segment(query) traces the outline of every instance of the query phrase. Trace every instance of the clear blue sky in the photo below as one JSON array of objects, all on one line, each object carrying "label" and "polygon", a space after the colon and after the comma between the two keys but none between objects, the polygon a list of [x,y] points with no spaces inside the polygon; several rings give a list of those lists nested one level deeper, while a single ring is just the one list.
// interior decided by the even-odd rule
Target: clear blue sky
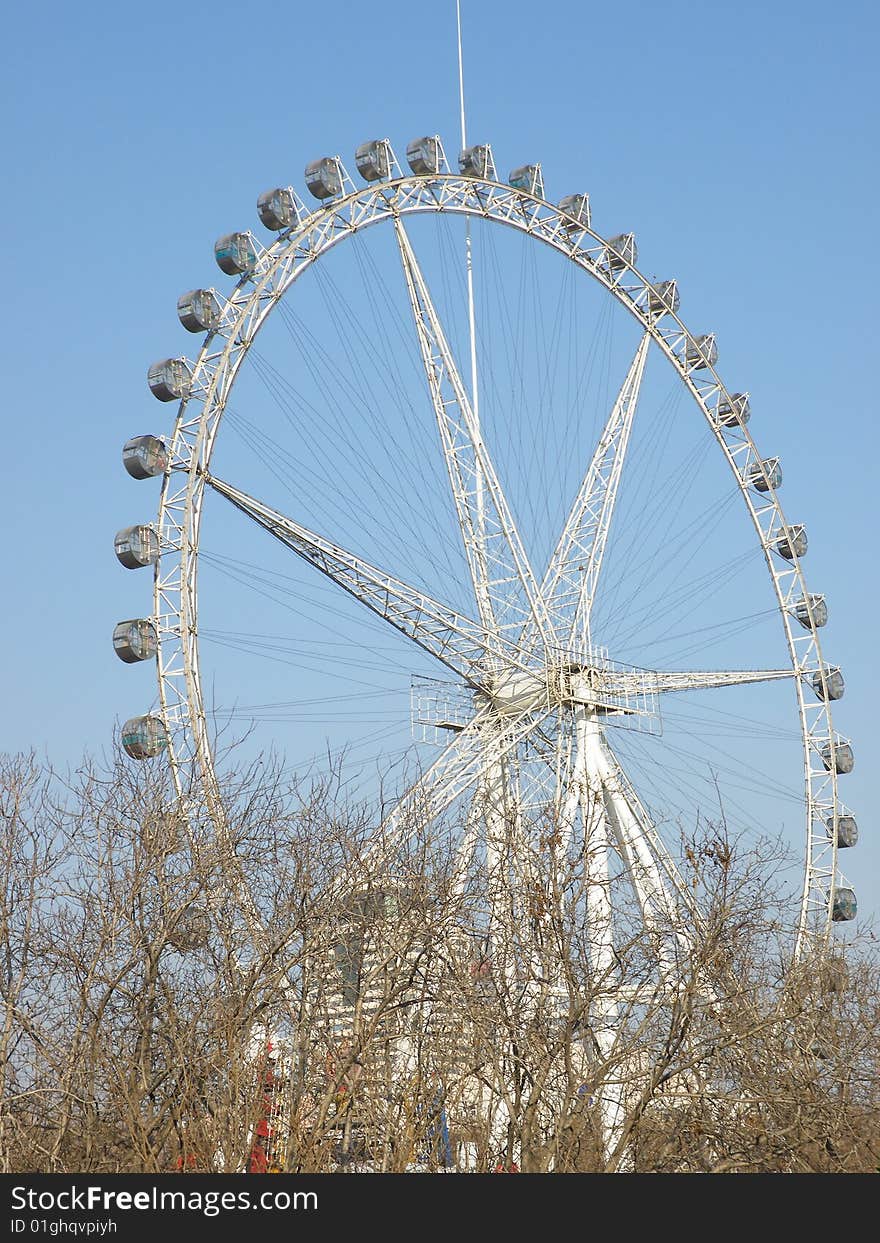
[{"label": "clear blue sky", "polygon": [[[188,287],[222,283],[210,254],[214,238],[233,227],[257,229],[256,194],[274,184],[302,185],[302,167],[319,154],[350,154],[364,138],[389,135],[399,154],[416,134],[440,132],[455,155],[458,119],[453,0],[421,6],[396,0],[306,8],[266,0],[257,7],[215,3],[73,6],[52,1],[40,6],[16,5],[4,24],[6,146],[4,184],[4,564],[2,749],[36,749],[61,765],[107,747],[116,723],[150,701],[144,671],[126,669],[114,658],[108,637],[115,621],[147,611],[148,583],[119,569],[111,549],[117,528],[151,516],[152,500],[123,473],[119,454],[128,435],[170,426],[171,411],[153,400],[144,381],[148,363],[192,346],[175,319],[175,298]],[[586,188],[599,232],[636,231],[646,270],[679,278],[687,324],[718,333],[721,375],[751,392],[756,440],[783,460],[785,513],[809,524],[809,586],[827,594],[832,618],[823,636],[827,657],[842,666],[848,684],[835,724],[854,741],[857,765],[844,790],[859,819],[863,843],[844,860],[866,915],[880,913],[880,865],[876,812],[877,724],[870,716],[879,691],[872,635],[877,627],[876,319],[880,271],[874,237],[878,197],[877,8],[872,4],[777,3],[589,5],[563,0],[543,9],[499,0],[464,0],[465,72],[470,136],[492,143],[501,171],[539,158],[551,197]]]}]

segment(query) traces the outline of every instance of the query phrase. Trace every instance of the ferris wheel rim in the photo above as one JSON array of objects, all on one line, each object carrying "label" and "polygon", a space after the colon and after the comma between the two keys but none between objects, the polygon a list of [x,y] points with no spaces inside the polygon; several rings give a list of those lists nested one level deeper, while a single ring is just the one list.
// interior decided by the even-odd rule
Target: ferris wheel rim
[{"label": "ferris wheel rim", "polygon": [[[816,707],[805,698],[809,677],[826,669],[817,627],[810,612],[808,633],[796,636],[790,607],[793,591],[783,592],[768,533],[790,530],[774,487],[758,509],[745,481],[745,469],[763,459],[743,422],[724,428],[712,411],[732,396],[711,364],[700,368],[708,377],[714,408],[675,349],[696,340],[674,310],[651,315],[646,297],[651,284],[633,263],[624,260],[625,281],[602,269],[600,255],[607,254],[608,240],[579,221],[573,236],[564,212],[547,200],[487,178],[441,173],[431,177],[413,175],[371,184],[325,203],[262,250],[256,271],[244,274],[226,304],[228,323],[206,335],[192,368],[193,386],[203,385],[200,414],[191,418],[192,393],[181,399],[170,444],[172,467],[163,479],[157,522],[161,549],[154,576],[154,617],[159,638],[159,707],[168,732],[168,754],[179,793],[182,766],[194,763],[211,799],[218,795],[207,729],[199,666],[197,578],[201,508],[205,479],[228,395],[247,352],[274,308],[304,271],[338,244],[362,230],[395,218],[444,212],[499,223],[550,246],[592,277],[638,321],[667,358],[701,410],[734,475],[764,553],[782,622],[795,682],[804,755],[807,827],[804,884],[798,928],[798,953],[812,932],[817,912],[825,912],[820,937],[830,933],[833,896],[838,876],[836,831],[828,841],[821,815],[830,811],[835,826],[841,811],[835,766],[819,771],[819,746],[836,742],[829,699],[819,701],[824,725],[809,722]],[[324,241],[297,267],[295,263],[273,289],[272,281],[319,228],[324,230]],[[784,572],[804,600],[810,597],[798,555]],[[178,742],[187,735],[195,741],[189,758],[184,756]],[[661,320],[674,325],[674,333],[660,331]],[[179,561],[169,576],[167,566],[176,553]],[[176,690],[182,676],[186,685],[185,697]],[[178,485],[181,473],[187,477],[183,495]]]}]

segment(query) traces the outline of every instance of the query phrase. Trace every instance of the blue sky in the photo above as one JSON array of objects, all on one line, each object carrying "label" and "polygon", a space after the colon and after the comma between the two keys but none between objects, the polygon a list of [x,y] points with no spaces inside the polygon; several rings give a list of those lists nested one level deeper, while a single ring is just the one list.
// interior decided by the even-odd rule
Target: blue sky
[{"label": "blue sky", "polygon": [[[175,299],[187,288],[222,283],[212,258],[213,239],[232,228],[258,228],[256,194],[274,184],[302,186],[302,167],[318,155],[352,152],[366,138],[388,135],[400,156],[416,134],[440,132],[454,157],[458,123],[454,3],[334,5],[324,21],[315,6],[153,3],[139,8],[98,2],[79,8],[57,3],[18,8],[6,23],[5,296],[2,310],[5,365],[3,686],[2,749],[35,749],[61,765],[108,747],[115,722],[149,706],[148,678],[116,661],[108,639],[115,621],[146,611],[149,584],[120,569],[111,550],[116,529],[152,517],[153,500],[123,473],[119,454],[128,435],[170,428],[171,412],[153,400],[144,381],[149,362],[193,347],[175,318]],[[636,232],[646,271],[679,279],[685,323],[718,334],[721,376],[751,392],[757,443],[783,459],[785,514],[809,525],[809,587],[827,594],[830,616],[823,647],[846,674],[847,694],[835,713],[837,729],[853,739],[857,763],[844,791],[859,820],[863,843],[844,860],[866,916],[880,912],[880,858],[876,830],[877,727],[870,714],[878,689],[872,638],[878,613],[875,365],[878,267],[873,239],[877,197],[876,6],[782,2],[721,5],[621,3],[612,9],[560,0],[544,11],[510,2],[464,0],[463,13],[468,124],[471,140],[491,142],[501,171],[540,159],[550,198],[587,189],[599,233]]]}]

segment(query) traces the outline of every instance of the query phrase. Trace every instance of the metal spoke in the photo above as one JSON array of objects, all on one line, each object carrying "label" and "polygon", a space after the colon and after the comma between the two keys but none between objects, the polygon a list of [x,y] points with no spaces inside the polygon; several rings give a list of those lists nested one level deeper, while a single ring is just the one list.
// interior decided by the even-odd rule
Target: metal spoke
[{"label": "metal spoke", "polygon": [[672,933],[682,950],[689,952],[689,938],[683,930],[682,912],[695,919],[693,903],[686,887],[650,816],[607,740],[597,733],[590,761],[601,781],[606,808],[624,860],[633,883],[646,926],[659,934],[665,966],[671,966],[669,944]]},{"label": "metal spoke", "polygon": [[[607,1062],[612,1058],[619,1031],[619,981],[617,977],[610,881],[609,817],[603,798],[602,781],[591,766],[590,753],[598,737],[596,719],[580,708],[575,714],[581,807],[583,821],[587,920],[594,993],[591,1006],[593,1032],[602,1059]],[[600,1106],[603,1124],[603,1143],[606,1159],[613,1153],[620,1139],[623,1121],[623,1082],[619,1080],[603,1083],[600,1095]]]},{"label": "metal spoke", "polygon": [[552,633],[543,599],[486,446],[478,422],[403,224],[398,216],[395,227],[420,348],[437,421],[480,618],[485,630],[499,633],[521,628],[527,619],[547,643]]},{"label": "metal spoke", "polygon": [[[578,709],[576,728],[580,736],[579,751],[583,753],[583,813],[585,830],[585,847],[595,852],[598,864],[607,857],[607,826],[611,828],[640,909],[644,925],[655,937],[658,956],[665,971],[670,971],[674,962],[672,948],[676,944],[686,953],[689,945],[687,934],[682,929],[681,910],[692,911],[689,895],[647,812],[602,733],[595,713]],[[589,911],[591,937],[598,935],[604,946],[602,930],[610,916],[599,907],[600,897],[594,897],[594,910]]]},{"label": "metal spoke", "polygon": [[[798,675],[796,671],[790,668],[775,670],[691,671],[651,671],[648,676],[650,680],[650,689],[657,693],[667,693],[691,690],[704,690],[790,679]],[[625,683],[627,675],[614,674],[614,679]]]},{"label": "metal spoke", "polygon": [[[485,781],[487,772],[501,768],[505,760],[541,723],[550,711],[549,707],[536,713],[530,709],[510,718],[503,718],[488,704],[454,737],[431,767],[409,789],[382,823],[367,857],[374,864],[391,858],[402,843],[422,826],[433,825],[461,794]],[[471,817],[478,813],[478,808],[473,807]]]},{"label": "metal spoke", "polygon": [[582,690],[575,692],[574,699],[582,695],[587,701],[606,706],[611,710],[627,710],[627,706],[647,702],[654,696],[668,693],[707,690],[792,679],[798,676],[798,671],[790,668],[774,670],[684,671],[635,670],[615,667],[609,661],[603,666],[592,669],[581,680]]},{"label": "metal spoke", "polygon": [[206,473],[205,482],[264,529],[335,583],[476,688],[485,681],[486,651],[493,650],[504,657],[505,663],[521,666],[519,653],[507,640],[491,634],[478,624],[313,532],[226,482]]},{"label": "metal spoke", "polygon": [[568,648],[581,641],[588,646],[590,616],[611,522],[651,337],[646,332],[641,340],[586,473],[544,577],[540,593],[547,604],[552,624],[562,643]]},{"label": "metal spoke", "polygon": [[453,908],[457,907],[464,895],[469,873],[469,868],[473,865],[477,850],[479,834],[479,818],[476,813],[477,797],[476,794],[470,807],[461,843],[456,853],[456,860],[450,892]]}]

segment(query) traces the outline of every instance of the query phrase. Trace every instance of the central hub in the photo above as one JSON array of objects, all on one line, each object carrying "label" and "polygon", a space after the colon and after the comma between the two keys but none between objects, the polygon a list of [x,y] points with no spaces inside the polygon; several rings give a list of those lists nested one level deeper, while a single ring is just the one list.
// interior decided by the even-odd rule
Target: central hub
[{"label": "central hub", "polygon": [[487,690],[491,703],[498,714],[504,716],[517,715],[531,708],[538,708],[548,702],[549,688],[545,672],[533,673],[522,670],[510,670],[493,676],[488,685]]},{"label": "central hub", "polygon": [[548,710],[567,714],[574,710],[600,716],[606,722],[613,717],[616,726],[654,733],[660,732],[661,725],[655,686],[657,674],[609,661],[605,651],[554,653],[548,665],[529,668],[511,664],[482,669],[478,684],[414,677],[410,686],[413,729],[419,739],[446,745],[450,732],[459,732],[488,708],[504,724],[520,716],[541,716]]},{"label": "central hub", "polygon": [[581,664],[564,664],[536,670],[511,669],[495,672],[488,678],[483,692],[499,716],[514,716],[530,710],[536,711],[544,707],[601,704],[602,678],[601,671],[592,666]]},{"label": "central hub", "polygon": [[602,678],[601,671],[597,668],[581,665],[571,665],[561,670],[561,697],[572,703],[590,704],[601,694],[602,686]]}]

